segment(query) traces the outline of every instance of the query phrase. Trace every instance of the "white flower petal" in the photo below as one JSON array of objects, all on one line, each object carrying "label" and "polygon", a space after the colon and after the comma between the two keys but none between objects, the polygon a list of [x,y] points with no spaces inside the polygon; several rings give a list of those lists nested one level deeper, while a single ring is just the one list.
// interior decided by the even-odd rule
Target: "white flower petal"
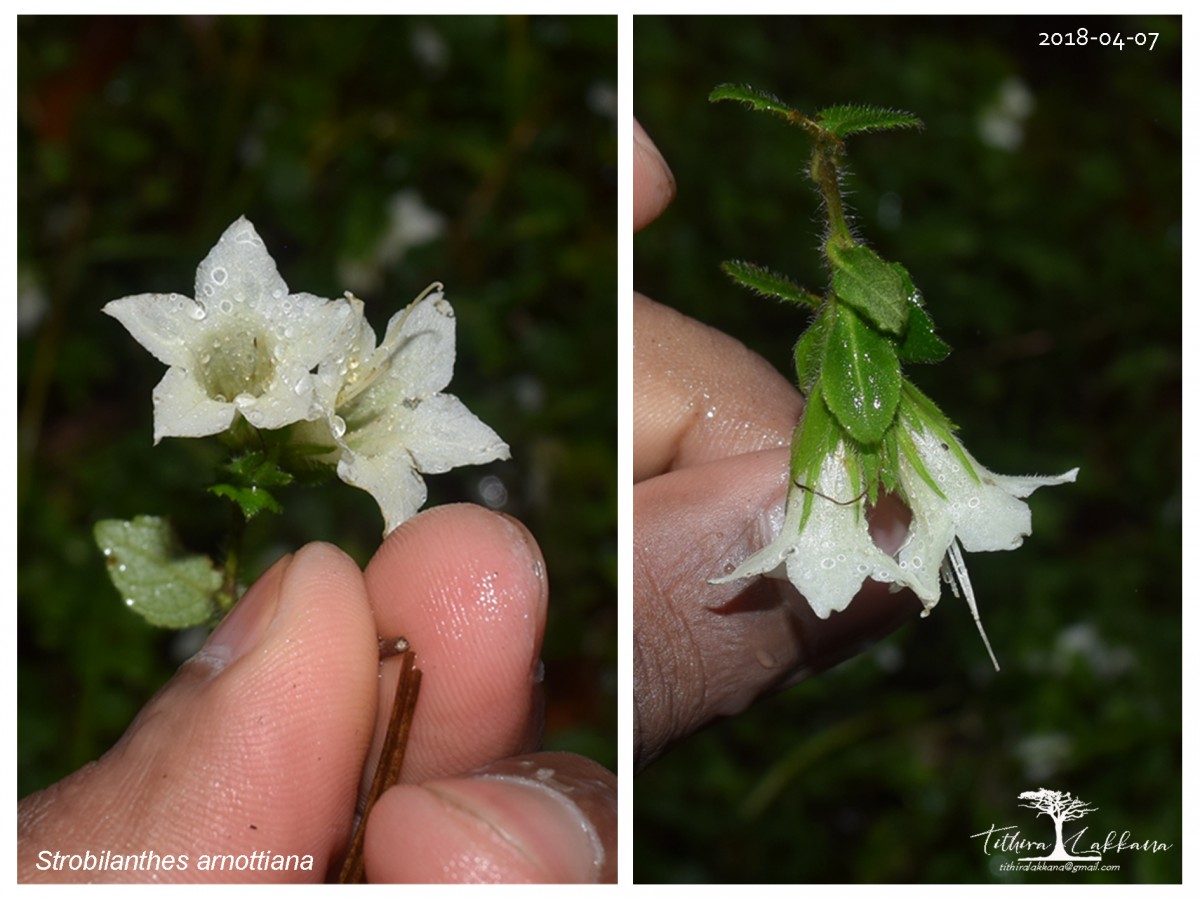
[{"label": "white flower petal", "polygon": [[214,401],[200,385],[181,368],[170,368],[153,391],[155,443],[168,436],[187,437],[200,437],[221,433],[232,424],[236,409],[232,404]]},{"label": "white flower petal", "polygon": [[373,366],[383,366],[385,358],[390,360],[384,379],[404,385],[405,394],[410,397],[429,396],[445,388],[451,380],[455,361],[455,316],[452,306],[438,290],[398,313],[389,322],[385,337],[371,362]]},{"label": "white flower petal", "polygon": [[255,309],[259,304],[282,300],[288,293],[287,285],[279,274],[277,268],[252,224],[241,216],[221,236],[218,242],[197,268],[195,294],[197,301],[204,305],[210,314],[215,312],[232,313],[237,304],[245,304],[247,309]]},{"label": "white flower petal", "polygon": [[427,495],[426,485],[410,459],[404,459],[403,448],[394,456],[368,456],[346,451],[337,464],[338,475],[344,482],[358,487],[371,494],[379,505],[385,520],[385,535],[415,514],[425,502]]},{"label": "white flower petal", "polygon": [[475,465],[509,458],[509,447],[495,432],[478,418],[456,397],[446,394],[437,394],[423,400],[412,409],[402,406],[394,411],[393,423],[380,422],[394,428],[390,435],[407,448],[420,472],[428,474],[438,474],[463,465]]},{"label": "white flower petal", "polygon": [[189,298],[178,294],[143,294],[130,296],[107,303],[102,311],[118,320],[136,340],[160,361],[169,366],[189,366],[192,359],[191,342],[198,329],[198,321],[206,316],[204,308]]}]

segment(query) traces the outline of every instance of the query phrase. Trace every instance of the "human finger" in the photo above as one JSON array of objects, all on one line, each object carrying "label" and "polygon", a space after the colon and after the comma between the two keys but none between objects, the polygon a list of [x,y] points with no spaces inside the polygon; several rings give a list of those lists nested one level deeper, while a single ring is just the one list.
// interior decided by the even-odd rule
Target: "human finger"
[{"label": "human finger", "polygon": [[616,776],[592,760],[568,753],[539,753],[495,762],[462,776],[402,785],[388,790],[376,805],[366,831],[365,854],[367,875],[370,882],[471,883],[610,883],[616,880]]},{"label": "human finger", "polygon": [[771,365],[733,338],[635,292],[634,305],[633,391],[634,477],[636,482],[657,474],[734,455],[787,445],[803,408],[802,396]]},{"label": "human finger", "polygon": [[639,230],[658,217],[674,197],[676,186],[673,174],[656,146],[635,119],[633,126],[633,201],[634,231]]},{"label": "human finger", "polygon": [[[422,680],[401,776],[406,783],[450,775],[535,748],[540,735],[540,651],[548,599],[545,566],[535,541],[524,527],[511,518],[468,504],[430,508],[399,527],[387,538],[365,570],[365,579],[380,635],[406,637],[415,653]],[[396,665],[385,662],[372,762],[377,756],[395,690]]]},{"label": "human finger", "polygon": [[[22,801],[17,811],[20,878],[34,880],[321,882],[330,863],[343,849],[352,823],[355,793],[374,717],[377,645],[361,572],[340,549],[314,543],[278,562],[251,587],[204,646],[148,704],[118,743],[100,759],[57,784]],[[85,869],[87,853],[98,860],[104,851],[143,859],[134,866]],[[75,870],[46,868],[55,855],[83,859]],[[202,857],[232,860],[215,870],[202,870]],[[266,857],[296,860],[283,870],[261,863]]]}]

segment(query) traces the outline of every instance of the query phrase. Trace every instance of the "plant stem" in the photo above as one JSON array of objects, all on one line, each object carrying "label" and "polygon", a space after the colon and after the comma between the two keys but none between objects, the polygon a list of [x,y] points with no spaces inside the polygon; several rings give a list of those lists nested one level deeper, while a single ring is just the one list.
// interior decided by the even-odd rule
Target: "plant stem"
[{"label": "plant stem", "polygon": [[219,615],[224,616],[238,600],[238,579],[242,546],[246,523],[245,515],[237,503],[230,501],[231,515],[230,538],[225,560],[224,573],[222,586],[216,597]]},{"label": "plant stem", "polygon": [[838,158],[844,151],[842,144],[836,137],[829,135],[815,139],[810,169],[810,176],[820,189],[824,202],[829,224],[829,239],[839,247],[848,248],[855,244],[847,223],[842,199],[840,191]]},{"label": "plant stem", "polygon": [[[338,883],[365,883],[365,861],[363,855],[363,847],[367,822],[374,805],[383,792],[398,782],[420,687],[421,673],[415,666],[416,654],[407,648],[400,653],[401,668],[382,750],[365,804],[356,825],[351,844],[338,877]],[[407,641],[380,639],[381,660],[392,653],[387,647],[407,646]]]}]

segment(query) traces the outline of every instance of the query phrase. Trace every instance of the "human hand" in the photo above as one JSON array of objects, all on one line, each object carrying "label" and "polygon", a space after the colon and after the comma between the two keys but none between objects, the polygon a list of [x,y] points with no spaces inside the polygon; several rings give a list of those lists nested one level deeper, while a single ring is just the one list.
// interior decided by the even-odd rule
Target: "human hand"
[{"label": "human hand", "polygon": [[[909,592],[891,594],[886,586],[869,581],[847,610],[820,620],[788,582],[767,577],[711,587],[707,580],[723,575],[722,560],[736,563],[768,543],[782,522],[791,434],[803,410],[803,397],[771,365],[734,339],[635,292],[634,299],[634,748],[636,767],[642,769],[675,742],[719,716],[738,713],[760,696],[838,663],[912,616],[921,606]],[[674,179],[657,149],[635,121],[634,132],[634,230],[639,230],[660,214],[674,194]],[[886,549],[896,549],[905,534],[907,512],[896,503],[881,503],[871,523],[877,542]]]},{"label": "human hand", "polygon": [[[371,882],[579,882],[616,880],[616,784],[614,775],[590,760],[563,753],[536,753],[540,727],[537,670],[548,597],[544,563],[532,536],[512,519],[466,505],[436,507],[417,516],[389,535],[364,573],[336,547],[316,543],[280,560],[254,584],[205,645],[149,703],[112,750],[66,779],[21,801],[18,808],[18,870],[21,881],[324,881],[334,874],[349,840],[364,763],[374,770],[397,679],[396,663],[379,665],[377,634],[406,636],[416,652],[424,676],[399,784],[383,794],[370,815],[364,849],[367,877]],[[39,870],[52,856],[105,852],[188,856],[188,868],[148,872]],[[312,871],[199,871],[200,854],[246,856],[256,852],[313,857]]]}]

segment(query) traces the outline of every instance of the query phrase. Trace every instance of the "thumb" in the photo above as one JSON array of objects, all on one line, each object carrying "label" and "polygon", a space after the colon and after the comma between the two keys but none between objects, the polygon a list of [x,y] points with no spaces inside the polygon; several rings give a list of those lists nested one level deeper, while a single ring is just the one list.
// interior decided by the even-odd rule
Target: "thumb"
[{"label": "thumb", "polygon": [[[146,706],[119,742],[101,758],[57,784],[20,802],[18,810],[18,869],[21,880],[182,881],[323,881],[328,863],[344,848],[352,820],[358,780],[372,728],[376,701],[377,645],[361,572],[349,558],[331,545],[313,544],[279,561],[251,588],[203,647]],[[277,856],[298,856],[291,870],[282,873],[254,860]],[[206,870],[205,860],[232,855],[220,870]]]}]

